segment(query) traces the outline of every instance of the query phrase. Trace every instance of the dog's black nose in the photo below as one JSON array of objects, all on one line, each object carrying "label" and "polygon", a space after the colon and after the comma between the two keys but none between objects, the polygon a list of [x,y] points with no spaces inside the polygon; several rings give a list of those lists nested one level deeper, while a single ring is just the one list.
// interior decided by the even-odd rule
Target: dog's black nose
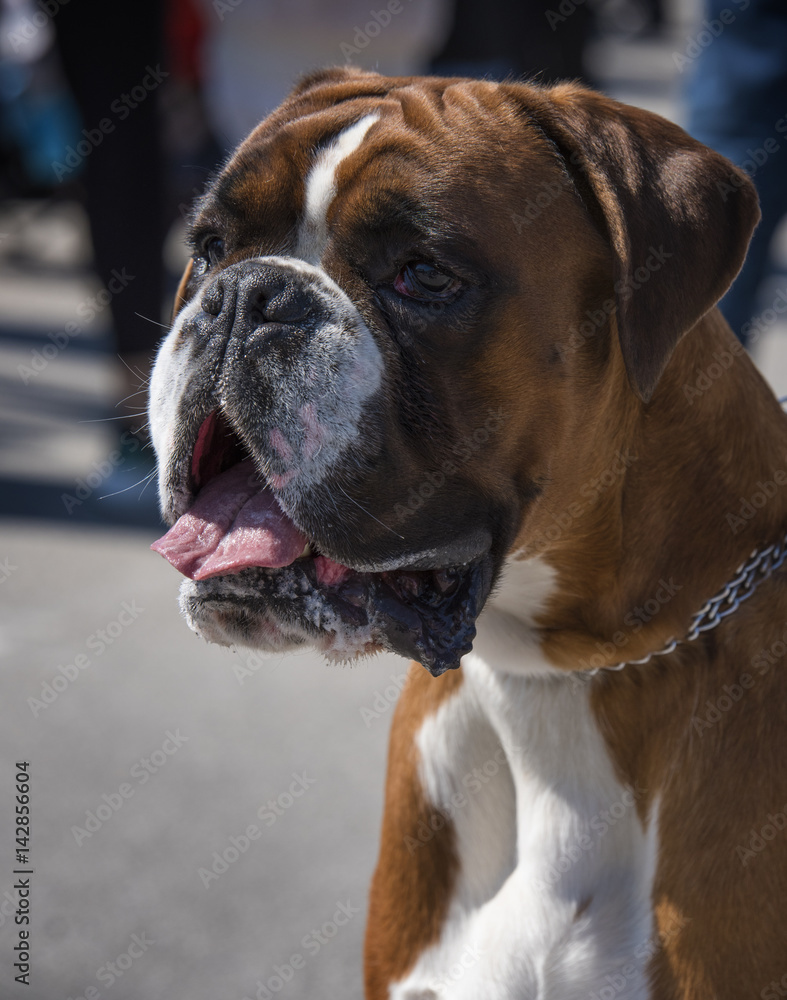
[{"label": "dog's black nose", "polygon": [[238,295],[238,311],[244,315],[256,326],[272,323],[296,324],[306,319],[311,311],[311,300],[304,290],[282,276],[275,276],[263,282],[252,281],[240,288]]},{"label": "dog's black nose", "polygon": [[234,322],[240,321],[252,329],[269,324],[282,324],[295,325],[304,321],[312,312],[314,303],[307,290],[297,283],[292,274],[281,271],[272,266],[247,262],[228,268],[219,274],[203,293],[201,305],[204,312],[215,317],[234,306]]}]

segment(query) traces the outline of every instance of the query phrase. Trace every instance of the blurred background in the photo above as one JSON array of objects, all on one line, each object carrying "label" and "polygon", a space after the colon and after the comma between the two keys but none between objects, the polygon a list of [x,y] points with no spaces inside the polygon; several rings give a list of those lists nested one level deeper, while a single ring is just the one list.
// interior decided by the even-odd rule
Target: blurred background
[{"label": "blurred background", "polygon": [[[391,73],[430,72],[540,79],[579,78],[617,98],[660,112],[718,149],[753,176],[765,215],[746,268],[722,306],[731,324],[777,392],[787,394],[787,154],[787,6],[780,0],[543,0],[539,3],[459,0],[140,0],[0,0],[0,640],[2,703],[0,774],[0,996],[47,1000],[173,1000],[256,1000],[273,996],[361,998],[360,961],[367,891],[379,835],[386,737],[406,664],[390,656],[348,668],[328,667],[312,655],[265,660],[208,646],[191,635],[177,613],[178,574],[147,548],[160,532],[153,461],[145,432],[145,383],[185,260],[184,220],[215,166],[286,93],[299,74],[323,65],[348,63]],[[30,987],[15,982],[16,859],[12,808],[16,761],[29,761],[31,806]]]}]

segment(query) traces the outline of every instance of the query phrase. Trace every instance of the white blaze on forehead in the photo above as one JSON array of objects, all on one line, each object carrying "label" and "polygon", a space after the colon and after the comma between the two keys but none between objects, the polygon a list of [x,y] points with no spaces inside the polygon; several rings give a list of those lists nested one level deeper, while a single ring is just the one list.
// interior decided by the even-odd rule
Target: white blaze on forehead
[{"label": "white blaze on forehead", "polygon": [[306,178],[305,191],[304,216],[300,226],[297,256],[310,263],[318,264],[327,241],[327,213],[336,193],[336,171],[343,160],[359,148],[368,130],[380,117],[378,112],[367,115],[343,131],[319,155]]}]

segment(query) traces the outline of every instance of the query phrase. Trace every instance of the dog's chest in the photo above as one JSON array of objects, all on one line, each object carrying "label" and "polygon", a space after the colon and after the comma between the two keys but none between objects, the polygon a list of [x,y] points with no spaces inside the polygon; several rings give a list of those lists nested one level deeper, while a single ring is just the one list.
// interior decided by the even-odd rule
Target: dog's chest
[{"label": "dog's chest", "polygon": [[[391,991],[392,1000],[533,1000],[586,998],[605,988],[614,990],[616,1000],[647,998],[646,965],[653,948],[651,890],[656,858],[656,810],[643,825],[635,805],[637,790],[619,781],[590,707],[588,686],[576,684],[539,658],[537,646],[506,613],[508,592],[482,615],[474,652],[463,659],[463,685],[422,726],[417,737],[421,780],[428,801],[454,823],[460,871],[441,941],[423,953],[413,971]],[[515,657],[519,649],[520,675],[501,671],[488,656]],[[531,577],[548,586],[548,572],[530,567]],[[507,671],[517,667],[513,660],[503,660]],[[536,611],[535,586],[531,610]]]}]

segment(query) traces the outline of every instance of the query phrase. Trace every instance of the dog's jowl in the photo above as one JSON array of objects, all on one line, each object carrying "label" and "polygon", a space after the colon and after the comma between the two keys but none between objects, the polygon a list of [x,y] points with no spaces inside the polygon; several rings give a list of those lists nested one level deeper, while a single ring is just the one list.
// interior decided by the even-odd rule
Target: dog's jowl
[{"label": "dog's jowl", "polygon": [[[364,973],[368,1000],[735,1000],[759,996],[787,973],[787,832],[768,818],[787,812],[787,666],[773,655],[787,624],[782,548],[787,530],[787,491],[780,486],[787,447],[786,417],[714,306],[741,266],[758,212],[753,186],[732,165],[666,120],[567,83],[553,88],[452,79],[383,77],[341,68],[312,75],[242,144],[193,210],[190,260],[151,384],[151,419],[167,533],[153,546],[184,575],[180,602],[190,627],[210,641],[279,652],[308,645],[341,662],[386,649],[414,660],[395,711],[379,861],[370,894]],[[702,393],[686,392],[721,358],[730,360]],[[728,527],[744,501],[753,513]]]}]

